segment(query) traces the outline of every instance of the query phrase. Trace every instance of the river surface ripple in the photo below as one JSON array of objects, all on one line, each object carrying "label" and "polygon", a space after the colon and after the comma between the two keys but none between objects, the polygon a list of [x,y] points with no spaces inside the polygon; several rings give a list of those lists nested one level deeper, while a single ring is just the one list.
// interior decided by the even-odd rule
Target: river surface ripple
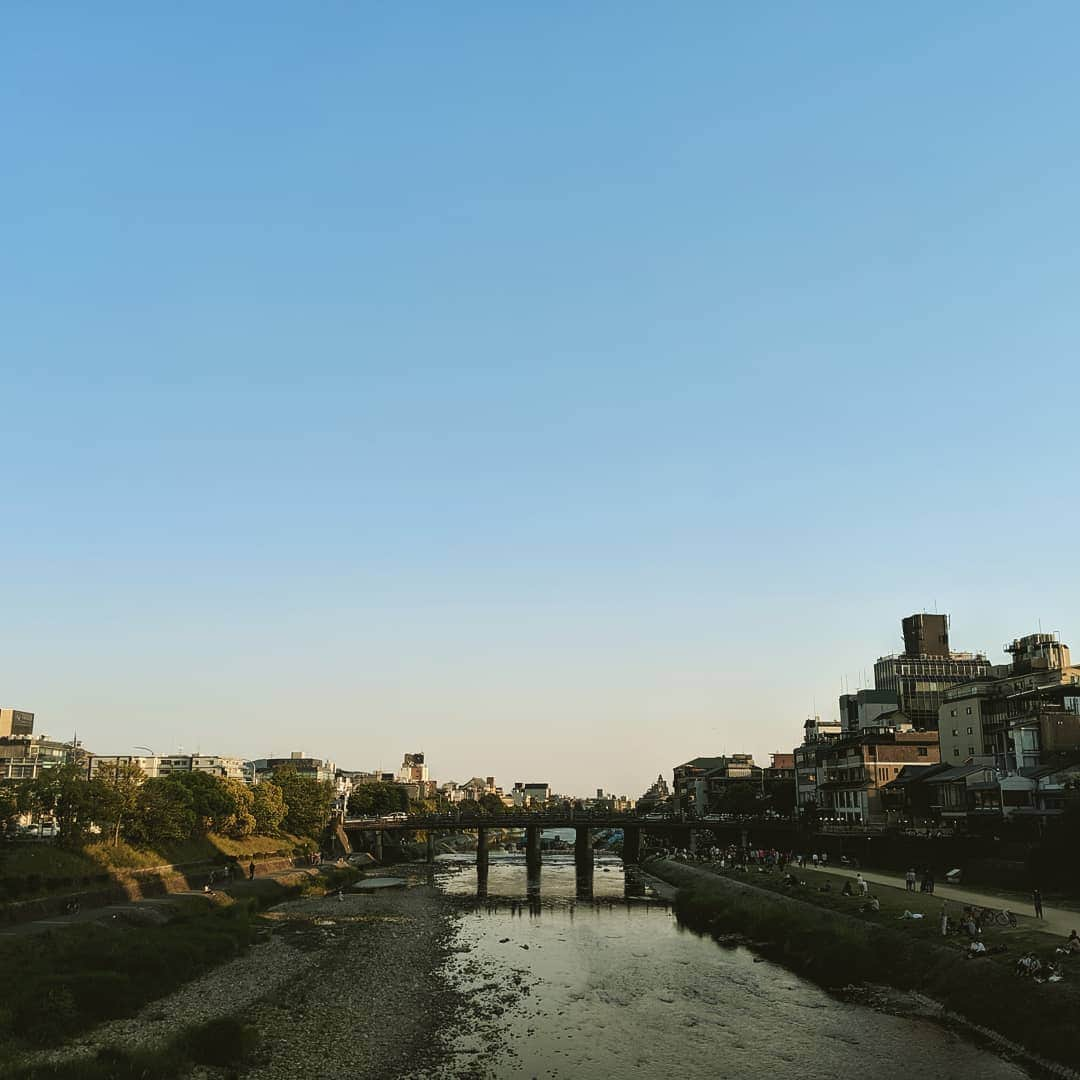
[{"label": "river surface ripple", "polygon": [[838,1076],[873,1076],[875,1080],[977,1077],[981,1080],[1019,1080],[1030,1075],[1017,1065],[971,1043],[931,1021],[892,1015],[838,1000],[811,983],[741,947],[725,947],[681,928],[669,908],[637,875],[628,881],[617,859],[597,864],[590,899],[577,899],[572,856],[546,854],[539,881],[530,882],[520,856],[492,854],[485,895],[478,896],[476,867],[452,856],[436,865],[436,886],[449,894],[476,901],[459,919],[457,951],[446,975],[468,991],[470,1019],[452,1039],[452,1059],[439,1077],[608,1079],[623,1076],[669,1076],[831,1080]]}]

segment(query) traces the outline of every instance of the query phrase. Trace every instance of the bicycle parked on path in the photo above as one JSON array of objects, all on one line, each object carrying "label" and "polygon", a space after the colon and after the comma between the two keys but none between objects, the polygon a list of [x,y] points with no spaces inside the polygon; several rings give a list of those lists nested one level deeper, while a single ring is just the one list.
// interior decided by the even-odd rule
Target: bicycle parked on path
[{"label": "bicycle parked on path", "polygon": [[983,923],[988,925],[993,924],[1004,927],[1009,926],[1012,928],[1016,928],[1018,924],[1016,916],[1006,909],[997,910],[988,908],[984,908],[980,913],[980,918]]}]

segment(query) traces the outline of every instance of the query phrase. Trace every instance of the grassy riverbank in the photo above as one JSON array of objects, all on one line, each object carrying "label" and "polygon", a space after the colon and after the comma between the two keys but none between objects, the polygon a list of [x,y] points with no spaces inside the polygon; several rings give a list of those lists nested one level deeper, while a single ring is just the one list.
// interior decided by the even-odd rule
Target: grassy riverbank
[{"label": "grassy riverbank", "polygon": [[[170,919],[155,925],[140,925],[148,914],[132,910],[130,916],[31,936],[0,940],[0,1063],[14,1063],[29,1049],[60,1044],[100,1021],[133,1015],[144,1005],[248,949],[260,928],[259,912],[276,903],[308,893],[318,894],[356,876],[353,871],[338,871],[283,883],[268,879],[244,884],[244,895],[237,900],[221,894],[211,899],[189,897],[176,900]],[[77,1075],[40,1071],[11,1074],[17,1076]]]},{"label": "grassy riverbank", "polygon": [[1047,1059],[1074,1066],[1080,1059],[1080,1031],[1074,1021],[1080,1007],[1080,964],[1074,961],[1063,983],[1037,984],[1014,974],[1015,960],[1027,948],[1030,932],[1022,930],[1004,955],[967,960],[961,944],[944,944],[932,918],[898,921],[894,907],[883,903],[881,912],[860,915],[856,905],[832,892],[821,893],[808,886],[792,894],[783,891],[779,875],[751,875],[745,882],[707,874],[672,862],[649,863],[648,871],[679,887],[675,911],[686,926],[718,936],[736,934],[749,938],[761,952],[831,989],[855,983],[882,984],[921,993],[973,1023],[992,1030]]},{"label": "grassy riverbank", "polygon": [[239,840],[211,833],[170,847],[146,848],[100,842],[78,849],[67,849],[53,843],[22,842],[8,843],[0,847],[0,901],[15,901],[102,887],[130,872],[168,865],[219,863],[234,857],[243,861],[253,857],[292,857],[315,849],[315,841],[286,834],[271,836],[252,836]]}]

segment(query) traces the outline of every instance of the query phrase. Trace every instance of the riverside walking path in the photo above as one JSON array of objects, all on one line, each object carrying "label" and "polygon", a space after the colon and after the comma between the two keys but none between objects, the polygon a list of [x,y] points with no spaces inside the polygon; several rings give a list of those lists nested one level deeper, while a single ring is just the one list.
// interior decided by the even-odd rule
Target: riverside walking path
[{"label": "riverside walking path", "polygon": [[[933,897],[961,904],[977,906],[997,910],[1006,909],[1026,920],[1030,927],[1066,937],[1073,928],[1080,930],[1080,912],[1043,905],[1043,917],[1040,921],[1028,913],[1032,908],[1031,900],[1027,902],[1023,911],[1018,910],[1016,898],[975,891],[948,884],[940,884],[935,881]],[[904,877],[863,869],[857,870],[831,864],[818,871],[854,879],[859,873],[868,883],[895,888],[902,893],[907,891]],[[926,894],[917,894],[922,899],[926,900]]]}]

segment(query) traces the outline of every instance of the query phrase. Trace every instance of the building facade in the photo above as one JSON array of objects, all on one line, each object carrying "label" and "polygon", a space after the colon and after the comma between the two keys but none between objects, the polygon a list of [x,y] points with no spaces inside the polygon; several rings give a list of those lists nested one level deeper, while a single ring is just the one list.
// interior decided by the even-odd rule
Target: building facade
[{"label": "building facade", "polygon": [[905,653],[878,658],[874,666],[875,690],[895,693],[897,700],[897,708],[906,715],[915,729],[936,731],[939,723],[939,710],[945,694],[950,687],[988,676],[992,673],[990,664],[984,654],[950,651],[948,634],[949,626],[948,616],[924,614],[911,615],[902,621],[905,646]]},{"label": "building facade", "polygon": [[822,752],[817,785],[818,803],[823,815],[850,824],[886,824],[888,807],[882,800],[882,790],[906,768],[910,771],[940,763],[937,732],[902,730],[905,725],[898,723],[893,727],[844,737],[827,745]]}]

